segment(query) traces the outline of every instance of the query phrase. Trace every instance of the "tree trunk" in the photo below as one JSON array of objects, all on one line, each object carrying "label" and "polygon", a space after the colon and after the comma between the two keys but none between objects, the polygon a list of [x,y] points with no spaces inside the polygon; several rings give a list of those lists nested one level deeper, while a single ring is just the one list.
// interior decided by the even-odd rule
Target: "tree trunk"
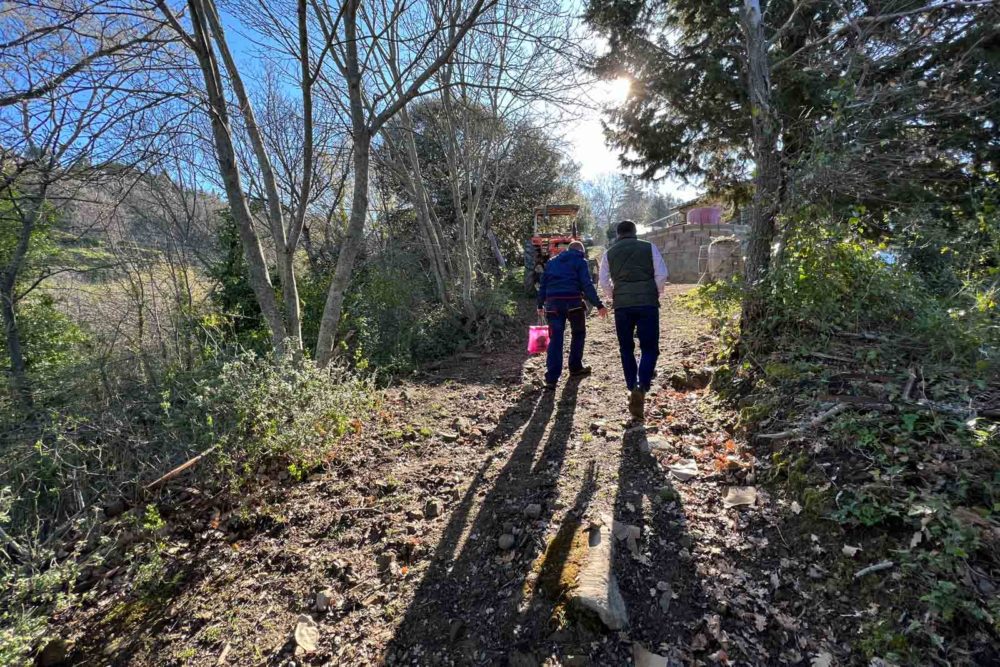
[{"label": "tree trunk", "polygon": [[441,81],[442,87],[441,99],[444,110],[444,154],[450,191],[459,231],[459,275],[461,282],[461,302],[467,328],[471,328],[476,318],[476,310],[473,295],[475,275],[476,210],[478,203],[478,193],[473,192],[472,180],[477,172],[474,165],[467,170],[460,169],[461,158],[469,159],[467,152],[474,143],[475,132],[471,132],[467,121],[461,129],[467,145],[458,146],[459,123],[451,103],[451,68],[447,65],[442,71]]},{"label": "tree trunk", "polygon": [[[293,349],[301,350],[301,314],[294,265],[295,246],[286,233],[283,208],[275,176],[254,111],[237,66],[231,53],[213,0],[206,0],[205,4],[208,21],[237,98],[265,189],[269,226],[275,249],[275,260],[280,280],[286,316],[285,335],[290,338]],[[303,199],[308,197],[309,179],[307,174],[303,181]],[[306,138],[308,151],[307,158],[311,161],[311,136]],[[310,128],[312,119],[307,119]],[[299,205],[306,206],[303,200]]]},{"label": "tree trunk", "polygon": [[448,262],[448,254],[442,243],[444,236],[433,210],[423,180],[423,175],[414,138],[412,122],[405,107],[399,111],[405,134],[405,150],[411,169],[414,197],[417,203],[417,215],[422,221],[427,231],[432,264],[439,287],[439,296],[444,304],[450,301],[448,290],[451,282],[451,269]]},{"label": "tree trunk", "polygon": [[451,281],[447,255],[441,243],[442,236],[423,181],[423,174],[414,139],[414,130],[410,116],[405,107],[400,110],[398,127],[402,133],[397,143],[391,136],[385,139],[393,165],[398,176],[414,203],[415,215],[435,283],[438,299],[446,305],[450,300],[449,288]]},{"label": "tree trunk", "polygon": [[370,137],[366,131],[355,133],[354,166],[354,181],[351,211],[346,233],[340,248],[332,281],[329,288],[320,325],[315,356],[316,362],[321,368],[327,366],[332,358],[336,334],[340,321],[345,294],[351,283],[351,276],[356,258],[362,246],[364,238],[364,229],[368,206],[368,188]]},{"label": "tree trunk", "polygon": [[764,304],[760,290],[770,268],[771,250],[780,198],[780,156],[777,145],[777,124],[771,102],[770,66],[761,18],[759,0],[745,0],[744,32],[746,39],[749,100],[751,104],[753,146],[756,168],[754,181],[755,189],[750,214],[750,229],[744,274],[746,285],[742,311],[741,328],[744,334],[749,334],[760,319]]},{"label": "tree trunk", "polygon": [[211,122],[216,155],[231,212],[236,223],[248,266],[249,280],[264,318],[268,325],[275,351],[283,352],[287,334],[282,316],[278,306],[262,249],[253,222],[242,184],[231,133],[222,85],[222,79],[208,35],[203,8],[198,0],[191,0],[189,4],[195,33],[195,52],[205,81],[209,107],[208,112]]},{"label": "tree trunk", "polygon": [[16,401],[25,409],[30,409],[33,404],[32,394],[27,374],[26,363],[21,346],[21,338],[16,316],[14,291],[12,281],[5,276],[0,287],[0,312],[3,322],[8,353],[11,378],[11,389]]},{"label": "tree trunk", "polygon": [[345,71],[348,87],[354,157],[354,178],[351,211],[345,236],[341,244],[333,277],[329,288],[319,329],[315,355],[316,362],[321,368],[327,366],[332,358],[346,291],[350,285],[354,263],[363,243],[368,204],[369,172],[371,133],[367,121],[361,88],[360,66],[358,61],[356,0],[346,0],[347,6],[344,13],[345,47]]},{"label": "tree trunk", "polygon": [[476,319],[476,310],[473,295],[475,280],[475,272],[473,239],[469,237],[475,233],[470,230],[469,216],[463,212],[459,201],[456,208],[460,232],[459,236],[461,268],[461,296],[463,312],[466,318],[466,326],[470,327]]},{"label": "tree trunk", "polygon": [[[33,396],[27,372],[26,360],[23,353],[21,335],[16,314],[18,277],[23,267],[30,248],[31,239],[46,202],[50,172],[46,167],[39,175],[40,182],[38,189],[33,196],[27,197],[28,203],[20,215],[18,237],[9,262],[0,274],[0,315],[3,321],[10,365],[11,387],[15,399],[23,409],[30,410],[33,406]],[[7,193],[13,200],[14,194],[8,186]]]},{"label": "tree trunk", "polygon": [[496,235],[491,228],[487,227],[486,236],[490,244],[491,250],[497,263],[498,267],[501,272],[507,268],[507,263],[501,251]]}]

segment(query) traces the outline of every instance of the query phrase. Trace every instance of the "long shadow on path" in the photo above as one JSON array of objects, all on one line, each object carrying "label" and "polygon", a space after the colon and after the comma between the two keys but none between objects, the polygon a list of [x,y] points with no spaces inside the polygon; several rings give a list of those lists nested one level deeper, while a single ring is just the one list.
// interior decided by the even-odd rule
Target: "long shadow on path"
[{"label": "long shadow on path", "polygon": [[[386,664],[485,664],[500,664],[517,640],[524,581],[544,545],[537,528],[551,520],[557,484],[572,431],[579,384],[572,381],[565,385],[557,401],[554,393],[530,393],[503,415],[494,432],[499,443],[516,430],[528,408],[531,413],[512,452],[497,474],[491,473],[493,458],[484,462],[452,514],[432,557],[432,562],[386,651]],[[524,516],[523,509],[534,502],[543,507],[541,516],[533,521]],[[502,550],[497,539],[506,532],[516,536],[513,549]]]},{"label": "long shadow on path", "polygon": [[707,604],[704,589],[692,555],[694,541],[683,510],[681,496],[671,478],[655,462],[648,450],[648,439],[644,429],[626,436],[620,461],[617,494],[614,505],[615,522],[640,527],[640,536],[633,547],[627,540],[614,540],[613,568],[629,614],[629,637],[644,648],[669,658],[668,665],[690,664],[695,659],[690,652],[693,636],[702,629],[699,621],[704,615]]}]

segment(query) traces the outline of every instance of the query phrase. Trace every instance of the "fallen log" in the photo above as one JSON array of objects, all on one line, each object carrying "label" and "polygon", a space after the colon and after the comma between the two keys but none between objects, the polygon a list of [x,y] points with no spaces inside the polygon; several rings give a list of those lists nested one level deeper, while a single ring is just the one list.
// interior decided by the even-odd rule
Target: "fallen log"
[{"label": "fallen log", "polygon": [[19,558],[23,561],[29,560],[30,552],[2,529],[0,527],[0,542],[7,544],[11,551]]},{"label": "fallen log", "polygon": [[887,344],[892,344],[901,347],[913,349],[924,349],[928,346],[926,343],[903,336],[890,337],[869,332],[851,332],[840,330],[832,330],[832,334],[842,338]]},{"label": "fallen log", "polygon": [[850,332],[842,330],[833,330],[834,335],[844,338],[880,342],[891,342],[888,337],[868,332]]},{"label": "fallen log", "polygon": [[768,434],[760,434],[755,437],[760,439],[771,440],[785,439],[799,436],[812,429],[849,408],[849,404],[842,402],[838,403],[828,410],[818,415],[806,423],[794,428],[784,431]]},{"label": "fallen log", "polygon": [[[851,407],[881,411],[895,411],[903,409],[923,410],[952,415],[967,420],[977,417],[977,410],[973,407],[964,408],[923,400],[904,400],[897,402],[886,401],[869,397],[846,395],[839,396],[826,394],[819,397],[821,403],[835,403],[834,406],[805,423],[788,430],[767,434],[757,434],[756,438],[766,440],[777,440],[798,437]],[[983,409],[979,414],[988,417],[994,417],[1000,414],[992,409]]]},{"label": "fallen log", "polygon": [[963,408],[922,399],[916,401],[910,400],[894,402],[870,397],[846,395],[821,395],[819,401],[826,402],[838,401],[866,409],[882,411],[892,411],[904,409],[923,410],[948,414],[966,419],[977,417],[977,411],[974,407]]},{"label": "fallen log", "polygon": [[857,363],[855,359],[845,357],[836,355],[818,352],[808,352],[805,356],[828,361],[834,361],[849,364]]}]

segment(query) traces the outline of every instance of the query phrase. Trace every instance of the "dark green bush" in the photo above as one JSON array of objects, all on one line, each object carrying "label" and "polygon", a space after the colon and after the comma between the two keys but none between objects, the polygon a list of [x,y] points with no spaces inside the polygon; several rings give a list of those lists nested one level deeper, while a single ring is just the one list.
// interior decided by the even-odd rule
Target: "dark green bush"
[{"label": "dark green bush", "polygon": [[898,264],[891,265],[878,258],[877,252],[885,249],[864,241],[842,226],[823,225],[810,228],[799,226],[786,235],[766,287],[772,325],[798,324],[820,331],[835,329],[862,330],[877,326],[897,331],[906,327],[916,312],[923,308],[926,298],[915,278]]},{"label": "dark green bush", "polygon": [[175,422],[195,430],[203,429],[202,441],[218,445],[215,454],[216,468],[211,472],[217,479],[224,478],[235,491],[248,484],[263,463],[278,460],[293,472],[307,471],[323,461],[350,428],[356,428],[375,411],[375,397],[369,382],[341,368],[318,369],[310,361],[288,357],[273,361],[248,353],[224,364],[217,376],[199,385],[200,390],[181,407]]},{"label": "dark green bush", "polygon": [[829,223],[807,227],[799,225],[787,234],[765,287],[768,306],[766,324],[775,337],[800,335],[805,331],[823,333],[841,330],[851,332],[877,331],[883,335],[896,335],[920,341],[935,358],[970,365],[996,358],[1000,311],[996,306],[996,286],[979,285],[968,292],[941,297],[928,287],[923,276],[885,245],[864,240],[848,226]]},{"label": "dark green bush", "polygon": [[[475,320],[469,322],[457,304],[442,304],[438,300],[418,253],[388,252],[378,262],[365,265],[355,278],[346,298],[341,324],[341,358],[362,370],[373,370],[382,378],[408,372],[419,365],[454,353],[473,344],[488,342],[501,329],[513,321],[518,282],[513,272],[499,277],[484,276],[480,280],[473,298],[476,308]],[[310,282],[301,288],[306,310],[318,321],[328,282],[324,279]],[[304,338],[308,345],[314,333],[304,330]]]}]

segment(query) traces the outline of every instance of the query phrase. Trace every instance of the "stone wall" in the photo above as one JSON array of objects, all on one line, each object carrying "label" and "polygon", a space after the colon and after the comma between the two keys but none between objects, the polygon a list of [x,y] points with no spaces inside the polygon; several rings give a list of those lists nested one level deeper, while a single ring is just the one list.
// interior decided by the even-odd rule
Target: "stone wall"
[{"label": "stone wall", "polygon": [[[736,237],[744,251],[749,229],[747,225],[726,222],[718,224],[681,224],[651,232],[642,237],[658,247],[668,267],[671,283],[698,283],[709,269],[708,263],[709,249],[712,239],[723,237]],[[741,256],[725,263],[720,267],[716,267],[715,273],[721,273],[710,277],[714,279],[727,277],[742,269]]]}]

